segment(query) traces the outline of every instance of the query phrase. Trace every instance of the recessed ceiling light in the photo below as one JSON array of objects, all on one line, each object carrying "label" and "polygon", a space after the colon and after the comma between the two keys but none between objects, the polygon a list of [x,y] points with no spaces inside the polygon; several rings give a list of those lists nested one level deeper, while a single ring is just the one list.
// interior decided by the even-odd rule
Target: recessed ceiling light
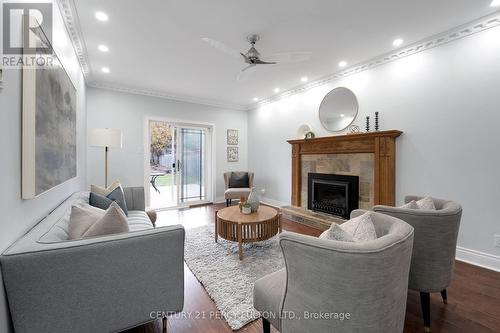
[{"label": "recessed ceiling light", "polygon": [[397,47],[402,45],[404,41],[402,40],[404,39],[398,38],[393,41],[393,46]]},{"label": "recessed ceiling light", "polygon": [[95,15],[96,19],[100,21],[104,22],[108,21],[109,18],[107,14],[103,12],[96,12]]},{"label": "recessed ceiling light", "polygon": [[345,117],[345,114],[340,114],[340,117]]},{"label": "recessed ceiling light", "polygon": [[254,97],[253,100],[254,102],[258,102],[259,100],[259,98],[258,97]]},{"label": "recessed ceiling light", "polygon": [[275,88],[274,91],[275,93],[279,93],[280,92],[280,88]]},{"label": "recessed ceiling light", "polygon": [[107,67],[102,67],[101,70],[103,73],[110,73],[110,69]]},{"label": "recessed ceiling light", "polygon": [[492,7],[499,7],[500,5],[500,0],[493,0],[491,4]]},{"label": "recessed ceiling light", "polygon": [[345,61],[340,61],[338,64],[338,66],[342,68],[347,66],[347,62]]},{"label": "recessed ceiling light", "polygon": [[304,76],[304,77],[301,78],[301,82],[306,83],[304,82],[308,82],[308,78]]},{"label": "recessed ceiling light", "polygon": [[99,51],[103,52],[107,52],[109,51],[109,47],[105,45],[102,45],[102,44],[98,46]]}]

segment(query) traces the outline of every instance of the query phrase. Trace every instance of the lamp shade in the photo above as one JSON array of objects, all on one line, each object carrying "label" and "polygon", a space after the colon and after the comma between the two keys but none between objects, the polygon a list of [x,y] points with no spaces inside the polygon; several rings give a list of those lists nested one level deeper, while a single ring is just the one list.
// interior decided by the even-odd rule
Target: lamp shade
[{"label": "lamp shade", "polygon": [[96,129],[91,129],[89,139],[89,146],[99,147],[122,148],[122,131],[118,129],[100,128],[94,128]]}]

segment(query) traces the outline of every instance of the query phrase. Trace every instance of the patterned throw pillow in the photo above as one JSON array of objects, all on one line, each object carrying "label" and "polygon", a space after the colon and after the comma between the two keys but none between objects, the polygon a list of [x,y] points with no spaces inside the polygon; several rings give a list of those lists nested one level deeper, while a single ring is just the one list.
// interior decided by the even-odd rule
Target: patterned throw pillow
[{"label": "patterned throw pillow", "polygon": [[436,210],[436,208],[434,204],[434,201],[428,196],[426,196],[426,197],[420,200],[416,201],[416,203],[419,209],[422,210]]},{"label": "patterned throw pillow", "polygon": [[346,222],[339,226],[335,223],[332,224],[331,227],[320,235],[319,238],[326,239],[350,242],[368,241],[377,239],[375,228],[372,219],[372,212],[367,212]]},{"label": "patterned throw pillow", "polygon": [[415,200],[411,200],[411,201],[399,207],[399,208],[408,209],[419,209],[419,208]]},{"label": "patterned throw pillow", "polygon": [[319,237],[321,239],[325,239],[341,241],[350,242],[354,242],[354,240],[353,236],[348,233],[341,228],[338,224],[334,223],[332,223],[331,227],[327,230],[322,233]]},{"label": "patterned throw pillow", "polygon": [[363,214],[346,222],[341,225],[342,229],[352,235],[355,241],[366,241],[378,239],[376,233],[372,218],[372,212],[367,212]]}]

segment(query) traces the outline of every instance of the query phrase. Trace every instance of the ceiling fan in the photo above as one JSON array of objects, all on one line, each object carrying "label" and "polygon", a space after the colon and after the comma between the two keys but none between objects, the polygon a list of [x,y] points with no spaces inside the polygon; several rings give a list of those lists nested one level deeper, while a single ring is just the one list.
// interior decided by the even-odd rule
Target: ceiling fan
[{"label": "ceiling fan", "polygon": [[238,80],[242,79],[242,74],[246,72],[250,69],[255,69],[257,65],[272,65],[282,63],[296,63],[305,61],[310,59],[313,53],[309,52],[294,52],[278,53],[267,56],[262,59],[259,51],[255,47],[256,42],[260,41],[260,36],[256,34],[251,34],[247,36],[247,41],[251,44],[251,48],[246,53],[239,52],[223,43],[213,39],[205,37],[201,39],[218,50],[232,56],[241,59],[242,56],[247,66],[243,68],[238,76]]}]

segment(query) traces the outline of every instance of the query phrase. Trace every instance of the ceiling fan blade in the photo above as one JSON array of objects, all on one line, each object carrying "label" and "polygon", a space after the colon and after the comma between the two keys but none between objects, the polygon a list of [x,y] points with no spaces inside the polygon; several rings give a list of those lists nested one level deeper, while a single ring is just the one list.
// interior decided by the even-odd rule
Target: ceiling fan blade
[{"label": "ceiling fan blade", "polygon": [[240,52],[237,51],[223,43],[214,39],[213,39],[206,37],[200,38],[209,45],[218,50],[234,57],[240,59]]},{"label": "ceiling fan blade", "polygon": [[241,70],[237,77],[237,81],[242,81],[250,76],[255,70],[256,69],[256,65],[254,64],[252,64],[246,67]]},{"label": "ceiling fan blade", "polygon": [[266,62],[288,63],[296,63],[305,61],[309,60],[312,56],[312,52],[288,52],[284,53],[278,53],[264,57]]},{"label": "ceiling fan blade", "polygon": [[254,61],[256,62],[254,63],[259,64],[277,64],[277,62],[269,62],[263,61],[259,59]]}]

